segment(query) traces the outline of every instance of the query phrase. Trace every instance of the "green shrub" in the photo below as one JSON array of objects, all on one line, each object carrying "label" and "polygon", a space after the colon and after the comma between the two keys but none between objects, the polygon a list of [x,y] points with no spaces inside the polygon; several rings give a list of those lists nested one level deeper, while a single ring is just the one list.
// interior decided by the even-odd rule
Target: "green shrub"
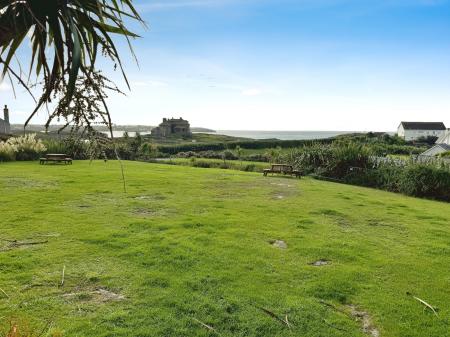
[{"label": "green shrub", "polygon": [[330,145],[318,144],[293,151],[285,157],[285,161],[293,165],[297,168],[318,177],[323,177],[357,185],[372,187],[419,197],[431,198],[450,202],[450,167],[438,162],[420,163],[394,160],[378,162],[371,156],[371,151],[368,147],[358,143],[346,142],[336,142]]},{"label": "green shrub", "polygon": [[219,168],[222,169],[230,169],[232,168],[230,164],[226,163],[220,163]]},{"label": "green shrub", "polygon": [[229,150],[224,150],[222,154],[222,158],[226,160],[237,160],[238,158],[233,152]]},{"label": "green shrub", "polygon": [[344,144],[336,143],[331,146],[331,156],[327,158],[325,163],[326,175],[332,177],[340,179],[344,178],[349,175],[356,175],[358,171],[366,171],[370,166],[370,154],[366,147],[363,145],[355,143],[348,143]]},{"label": "green shrub", "polygon": [[307,173],[311,173],[318,174],[338,179],[342,179],[348,176],[354,170],[367,170],[370,166],[370,152],[364,145],[352,142],[336,142],[329,145],[325,145],[317,143],[309,147],[305,147],[292,152],[285,157],[284,160],[299,169]]},{"label": "green shrub", "polygon": [[18,160],[22,161],[29,160],[35,160],[39,158],[42,153],[46,151],[46,147],[45,146],[40,139],[36,139],[36,134],[28,134],[23,136],[17,137],[13,137],[4,142],[1,143],[0,154],[0,160],[8,161],[11,160]]},{"label": "green shrub", "polygon": [[216,151],[235,150],[238,146],[242,149],[267,149],[280,147],[281,148],[292,148],[304,146],[309,146],[315,143],[320,143],[327,144],[331,143],[334,139],[322,139],[320,140],[258,140],[240,141],[224,143],[197,143],[177,145],[164,145],[159,147],[159,151],[162,153],[174,154],[191,151],[195,152],[208,151]]},{"label": "green shrub", "polygon": [[0,142],[0,161],[3,162],[10,161],[14,161],[15,159],[16,148],[14,146],[7,142]]},{"label": "green shrub", "polygon": [[256,165],[254,164],[248,164],[243,166],[242,170],[248,172],[255,172],[256,170]]},{"label": "green shrub", "polygon": [[413,196],[432,198],[448,201],[450,201],[450,171],[445,168],[441,168],[430,165],[422,164],[411,164],[404,168],[404,172],[401,176],[399,184],[399,191],[405,194]]},{"label": "green shrub", "polygon": [[211,163],[206,161],[194,161],[192,162],[194,167],[205,168],[209,168],[211,167]]}]

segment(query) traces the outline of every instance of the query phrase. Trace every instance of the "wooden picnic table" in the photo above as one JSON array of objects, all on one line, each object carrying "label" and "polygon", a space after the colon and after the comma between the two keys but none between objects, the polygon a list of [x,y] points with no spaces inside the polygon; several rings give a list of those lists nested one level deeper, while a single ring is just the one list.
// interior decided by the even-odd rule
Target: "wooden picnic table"
[{"label": "wooden picnic table", "polygon": [[292,165],[282,164],[272,164],[270,169],[264,169],[263,171],[263,175],[266,176],[270,173],[273,174],[279,174],[295,176],[295,177],[299,178],[303,175],[301,171],[295,170],[294,169]]},{"label": "wooden picnic table", "polygon": [[46,154],[45,157],[41,158],[40,159],[40,163],[41,165],[49,163],[57,163],[72,164],[72,158],[71,158],[66,154]]}]

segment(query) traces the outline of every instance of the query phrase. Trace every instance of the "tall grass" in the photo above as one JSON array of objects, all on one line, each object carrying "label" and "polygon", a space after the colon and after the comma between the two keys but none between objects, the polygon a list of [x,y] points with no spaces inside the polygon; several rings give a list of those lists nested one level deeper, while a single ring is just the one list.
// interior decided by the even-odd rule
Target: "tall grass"
[{"label": "tall grass", "polygon": [[346,183],[377,188],[418,197],[431,198],[450,202],[450,165],[438,161],[420,162],[412,160],[402,162],[402,166],[395,162],[378,162],[374,159],[372,150],[363,144],[336,142],[328,145],[318,144],[293,151],[285,157],[285,161],[293,165],[298,169],[320,177],[331,178]]},{"label": "tall grass", "polygon": [[9,139],[5,142],[0,142],[0,161],[26,160],[33,160],[38,159],[41,154],[47,150],[46,146],[44,144],[40,139],[36,139],[36,134],[28,134],[23,136],[17,137],[13,137]]}]

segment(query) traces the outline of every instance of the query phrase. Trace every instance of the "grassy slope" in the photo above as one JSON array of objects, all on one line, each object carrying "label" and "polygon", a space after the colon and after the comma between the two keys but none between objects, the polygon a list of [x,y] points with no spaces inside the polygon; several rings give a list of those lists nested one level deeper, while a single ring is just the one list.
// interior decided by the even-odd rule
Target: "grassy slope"
[{"label": "grassy slope", "polygon": [[[157,161],[166,164],[189,166],[195,166],[195,164],[204,163],[208,163],[216,166],[211,166],[217,168],[219,165],[224,164],[224,161],[220,159],[198,158],[172,158],[168,159],[162,159]],[[253,166],[253,172],[263,172],[263,170],[270,167],[271,163],[261,162],[256,162],[236,160],[226,160],[225,162],[227,166],[231,169],[233,169],[245,171],[245,166]]]},{"label": "grassy slope", "polygon": [[151,140],[151,142],[157,145],[189,145],[194,142],[198,144],[201,143],[207,143],[205,144],[211,143],[213,144],[218,143],[223,143],[241,141],[248,141],[253,139],[239,137],[235,137],[223,135],[216,134],[198,133],[193,133],[191,137],[185,139],[178,137],[156,138],[152,137],[148,135],[142,136],[147,140]]},{"label": "grassy slope", "polygon": [[[129,194],[122,193],[118,163],[75,162],[73,166],[40,166],[35,163],[0,164],[0,239],[0,286],[10,298],[0,294],[0,327],[6,328],[11,316],[40,327],[49,319],[68,336],[205,336],[214,334],[196,322],[194,318],[211,325],[223,336],[364,336],[359,323],[339,310],[346,304],[353,304],[368,312],[383,336],[448,336],[450,311],[450,205],[373,190],[306,179],[263,178],[260,174],[140,163],[125,163]],[[101,287],[126,296],[126,300],[101,303],[91,292]],[[292,331],[255,307],[262,306],[280,315],[288,315]],[[440,308],[438,319],[405,292],[410,292]],[[3,240],[49,241],[43,244],[4,250],[8,243]],[[274,239],[286,240],[289,248],[283,251],[267,243]],[[332,260],[330,266],[314,267],[307,264],[318,259]],[[62,266],[66,266],[64,286],[60,286]],[[338,310],[323,304],[319,300],[334,304]],[[62,296],[70,292],[77,296]]]}]

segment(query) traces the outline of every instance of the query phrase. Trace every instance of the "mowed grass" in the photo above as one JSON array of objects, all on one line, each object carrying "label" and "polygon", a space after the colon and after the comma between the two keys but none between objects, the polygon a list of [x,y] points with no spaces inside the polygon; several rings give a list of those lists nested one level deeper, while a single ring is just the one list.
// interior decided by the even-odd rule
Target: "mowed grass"
[{"label": "mowed grass", "polygon": [[[450,335],[450,205],[374,190],[313,180],[266,177],[255,173],[128,162],[124,162],[128,192],[123,192],[120,170],[118,162],[75,162],[73,166],[41,166],[36,163],[0,164],[0,332],[7,331],[11,320],[39,331],[62,331],[64,336],[373,336],[441,337]],[[413,296],[420,298],[437,308],[437,317]],[[285,241],[286,249],[273,246],[274,239]],[[310,264],[320,260],[328,261],[326,265],[316,266]]]}]

